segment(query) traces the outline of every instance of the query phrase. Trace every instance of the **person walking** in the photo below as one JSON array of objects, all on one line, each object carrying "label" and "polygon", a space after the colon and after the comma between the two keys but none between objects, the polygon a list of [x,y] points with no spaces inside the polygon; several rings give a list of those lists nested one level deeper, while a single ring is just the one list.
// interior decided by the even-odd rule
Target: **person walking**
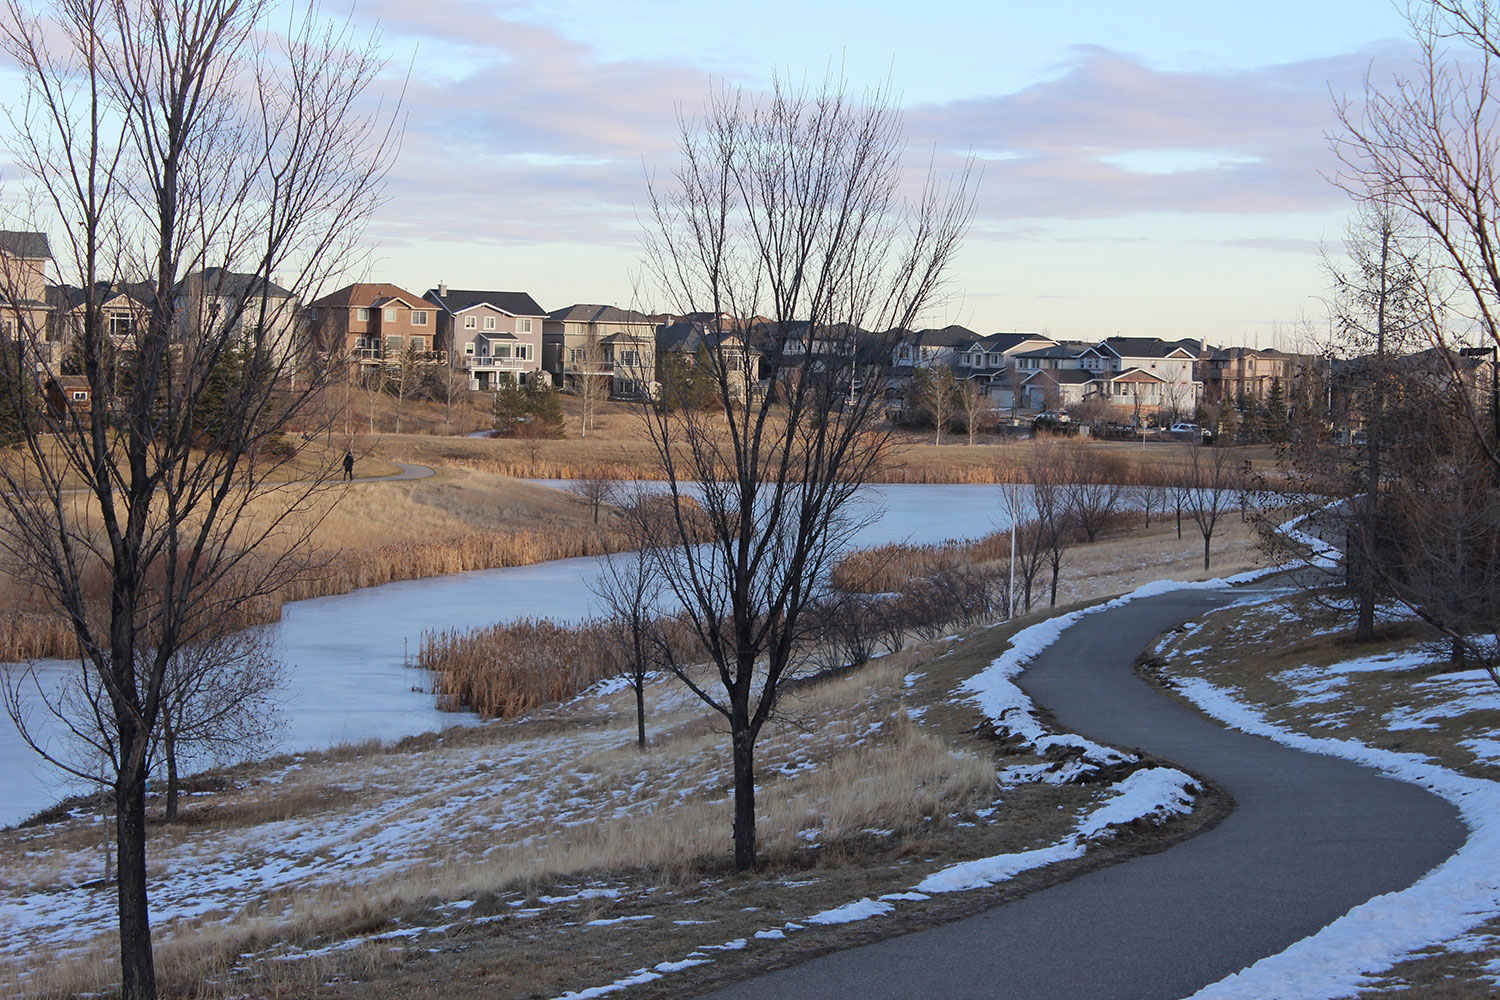
[{"label": "person walking", "polygon": [[354,458],[351,451],[346,451],[343,461],[344,481],[352,481],[352,474],[354,463]]}]

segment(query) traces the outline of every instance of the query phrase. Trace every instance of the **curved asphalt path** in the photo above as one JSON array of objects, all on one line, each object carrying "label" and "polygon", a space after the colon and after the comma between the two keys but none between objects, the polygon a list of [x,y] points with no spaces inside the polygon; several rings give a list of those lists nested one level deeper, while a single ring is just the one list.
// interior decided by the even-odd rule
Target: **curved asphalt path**
[{"label": "curved asphalt path", "polygon": [[1230,731],[1163,695],[1132,676],[1132,660],[1160,631],[1231,602],[1238,593],[1183,590],[1084,616],[1033,662],[1020,681],[1029,694],[1069,728],[1120,747],[1139,747],[1193,770],[1226,788],[1238,805],[1218,827],[1165,851],[1104,868],[964,920],[829,955],[709,994],[716,998],[1012,998],[1016,1000],[1177,1000],[1301,939],[1374,895],[1406,887],[1457,849],[1467,836],[1454,808],[1426,791],[1345,761],[1295,751],[1258,737]]}]

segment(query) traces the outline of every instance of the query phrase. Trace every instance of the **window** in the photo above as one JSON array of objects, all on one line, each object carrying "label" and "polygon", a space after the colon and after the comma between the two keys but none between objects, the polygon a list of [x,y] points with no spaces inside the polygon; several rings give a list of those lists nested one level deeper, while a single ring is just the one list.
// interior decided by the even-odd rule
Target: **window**
[{"label": "window", "polygon": [[404,338],[401,336],[387,336],[384,340],[384,348],[387,353],[400,353],[404,347]]},{"label": "window", "polygon": [[509,359],[511,356],[511,345],[507,344],[496,343],[491,345],[492,353],[495,358],[500,359]]},{"label": "window", "polygon": [[394,323],[397,319],[398,310],[395,308],[385,308],[384,318],[385,322]]},{"label": "window", "polygon": [[492,331],[496,329],[496,318],[493,316],[486,316],[484,319],[484,329],[488,331]]},{"label": "window", "polygon": [[111,314],[109,318],[109,336],[116,338],[122,338],[130,336],[133,331],[133,317],[128,314]]},{"label": "window", "polygon": [[477,329],[477,322],[476,317],[470,316],[464,317],[464,329],[469,330]]},{"label": "window", "polygon": [[421,336],[414,336],[410,338],[410,345],[413,350],[421,352],[426,350],[426,338]]},{"label": "window", "polygon": [[89,394],[87,390],[73,390],[71,394],[72,399],[78,401],[85,401],[89,399]]},{"label": "window", "polygon": [[472,342],[465,345],[465,354],[472,357],[475,353],[475,346]]},{"label": "window", "polygon": [[355,321],[366,322],[370,319],[370,310],[367,308],[360,308],[355,310]]},{"label": "window", "polygon": [[526,344],[517,344],[514,348],[514,358],[517,360],[528,361],[532,359],[532,345]]},{"label": "window", "polygon": [[640,364],[639,356],[639,352],[634,350],[622,350],[618,352],[618,362],[622,367],[633,368]]},{"label": "window", "polygon": [[571,366],[580,363],[582,351],[577,348],[569,348],[568,351],[567,361]]},{"label": "window", "polygon": [[517,328],[518,332],[528,333],[532,331],[532,320],[529,318],[522,318],[517,320]]},{"label": "window", "polygon": [[411,315],[411,324],[414,326],[424,326],[428,325],[428,311],[424,310],[414,310]]}]

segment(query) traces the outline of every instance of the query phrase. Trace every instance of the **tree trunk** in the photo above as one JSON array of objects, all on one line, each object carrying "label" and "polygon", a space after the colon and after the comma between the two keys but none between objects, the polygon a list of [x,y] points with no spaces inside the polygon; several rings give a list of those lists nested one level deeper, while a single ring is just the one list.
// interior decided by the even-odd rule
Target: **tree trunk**
[{"label": "tree trunk", "polygon": [[753,736],[749,730],[748,720],[737,718],[733,720],[732,746],[734,773],[734,820],[733,827],[735,871],[748,871],[757,869],[756,840],[755,787],[753,753]]},{"label": "tree trunk", "polygon": [[644,704],[644,673],[637,673],[635,679],[635,695],[637,715],[637,747],[643,751],[646,747],[645,711]]},{"label": "tree trunk", "polygon": [[177,820],[180,785],[175,752],[176,738],[174,729],[168,724],[163,731],[163,748],[167,769],[167,790],[165,812],[165,820],[170,823]]},{"label": "tree trunk", "polygon": [[122,980],[122,997],[126,1000],[155,1000],[156,988],[147,896],[145,796],[146,773],[142,765],[133,771],[120,775],[116,787],[116,816],[118,915]]},{"label": "tree trunk", "polygon": [[1204,570],[1208,571],[1210,567],[1210,551],[1211,533],[1204,533]]}]

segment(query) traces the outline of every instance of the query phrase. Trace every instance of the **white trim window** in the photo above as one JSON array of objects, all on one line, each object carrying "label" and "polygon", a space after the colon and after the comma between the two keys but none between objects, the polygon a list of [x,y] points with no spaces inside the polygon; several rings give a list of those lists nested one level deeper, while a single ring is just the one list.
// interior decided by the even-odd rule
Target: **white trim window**
[{"label": "white trim window", "polygon": [[468,356],[473,356],[475,353],[475,346],[472,342],[465,345],[465,354]]},{"label": "white trim window", "polygon": [[386,308],[384,314],[384,321],[388,323],[396,323],[398,311],[395,307],[391,308]]},{"label": "white trim window", "polygon": [[492,316],[486,316],[484,319],[484,330],[489,331],[493,331],[497,329],[496,317]]},{"label": "white trim window", "polygon": [[528,344],[515,344],[513,358],[519,361],[528,361],[532,360],[532,345]]},{"label": "white trim window", "polygon": [[517,331],[523,333],[528,333],[532,332],[532,320],[529,318],[521,318],[517,320]]},{"label": "white trim window", "polygon": [[355,320],[361,322],[368,322],[370,318],[370,310],[367,308],[357,308],[355,311]]},{"label": "white trim window", "polygon": [[491,348],[492,356],[499,360],[509,360],[511,357],[511,345],[503,343],[492,343]]},{"label": "white trim window", "polygon": [[477,329],[477,318],[473,316],[466,316],[464,319],[464,330],[473,330]]},{"label": "white trim window", "polygon": [[414,310],[411,314],[411,325],[416,326],[424,326],[428,325],[428,310]]}]

